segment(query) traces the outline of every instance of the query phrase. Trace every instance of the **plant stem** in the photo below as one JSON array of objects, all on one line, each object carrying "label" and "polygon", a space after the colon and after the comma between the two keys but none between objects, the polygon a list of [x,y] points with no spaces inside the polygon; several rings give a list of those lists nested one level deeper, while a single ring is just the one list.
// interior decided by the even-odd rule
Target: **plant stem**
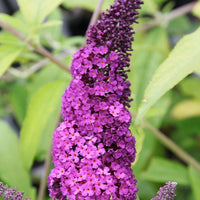
[{"label": "plant stem", "polygon": [[[44,199],[44,195],[46,186],[46,182],[50,166],[51,159],[52,143],[49,147],[47,157],[46,155],[45,164],[44,174],[42,178],[39,190],[38,199],[38,200],[42,200]],[[104,0],[99,0],[99,1],[95,10],[91,19],[90,24],[95,24],[99,15],[99,13],[100,11]],[[58,127],[62,117],[60,113],[58,119],[56,127]],[[88,27],[89,29],[89,26]]]},{"label": "plant stem", "polygon": [[147,23],[137,27],[135,32],[146,31],[156,26],[157,25],[161,25],[161,24],[165,25],[169,23],[172,20],[178,17],[188,13],[193,9],[197,2],[192,2],[190,3],[189,3],[170,12],[166,14],[158,13],[159,14],[155,15],[155,19]]},{"label": "plant stem", "polygon": [[[104,0],[99,0],[97,5],[94,11],[89,24],[87,30],[89,29],[90,25],[95,24],[96,24],[98,18],[103,4]],[[85,36],[85,44],[87,39],[87,34]],[[87,31],[85,32],[87,33]]]},{"label": "plant stem", "polygon": [[182,160],[189,165],[191,165],[199,171],[200,171],[200,163],[199,163],[192,157],[186,152],[182,149],[175,143],[160,131],[153,126],[147,121],[145,120],[141,120],[141,125],[144,126],[142,127],[147,129],[158,139],[170,150]]},{"label": "plant stem", "polygon": [[5,29],[14,35],[21,40],[25,42],[32,48],[34,49],[34,51],[40,54],[45,57],[46,57],[50,60],[56,64],[60,67],[69,72],[70,72],[69,68],[62,62],[54,56],[48,51],[43,47],[39,45],[35,46],[33,43],[33,41],[29,41],[27,42],[27,38],[21,33],[6,23],[0,20],[0,27],[1,27]]}]

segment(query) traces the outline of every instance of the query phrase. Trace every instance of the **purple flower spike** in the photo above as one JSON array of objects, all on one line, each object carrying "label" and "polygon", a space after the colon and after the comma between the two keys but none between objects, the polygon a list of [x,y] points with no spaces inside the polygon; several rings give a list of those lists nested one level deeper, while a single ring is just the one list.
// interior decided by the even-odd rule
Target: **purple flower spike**
[{"label": "purple flower spike", "polygon": [[135,139],[131,134],[129,127],[131,122],[131,115],[127,108],[130,106],[130,83],[127,79],[127,76],[125,68],[129,67],[129,55],[130,55],[133,30],[130,25],[136,21],[138,13],[136,9],[140,8],[141,0],[116,0],[115,2],[106,13],[102,13],[101,17],[96,26],[91,26],[87,34],[88,36],[87,45],[79,50],[74,54],[71,69],[71,73],[74,78],[65,92],[62,98],[62,115],[64,120],[56,130],[53,136],[53,149],[52,153],[54,166],[48,178],[48,182],[50,195],[53,199],[66,200],[67,197],[70,200],[109,200],[112,196],[112,200],[135,200],[137,191],[136,182],[132,173],[131,164],[135,159]]},{"label": "purple flower spike", "polygon": [[[22,200],[23,198],[23,196],[24,192],[16,192],[17,189],[15,188],[8,188],[8,187],[6,184],[5,187],[1,181],[0,183],[0,197],[1,197],[5,200]],[[31,200],[31,198],[24,198],[24,200]]]},{"label": "purple flower spike", "polygon": [[174,200],[175,195],[176,197],[175,191],[177,184],[178,183],[174,182],[168,181],[170,182],[167,182],[165,186],[161,187],[157,193],[157,196],[151,199],[154,200]]}]

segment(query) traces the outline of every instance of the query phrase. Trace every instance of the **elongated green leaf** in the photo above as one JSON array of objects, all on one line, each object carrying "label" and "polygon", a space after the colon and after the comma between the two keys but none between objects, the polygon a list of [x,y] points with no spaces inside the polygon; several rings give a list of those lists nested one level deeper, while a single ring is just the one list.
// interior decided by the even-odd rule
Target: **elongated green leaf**
[{"label": "elongated green leaf", "polygon": [[140,39],[136,37],[134,44],[133,42],[133,47],[135,51],[133,52],[133,56],[131,60],[131,71],[129,75],[129,78],[131,82],[131,89],[133,92],[135,97],[134,98],[134,113],[137,110],[141,102],[144,97],[144,91],[151,79],[155,71],[164,59],[167,57],[169,49],[168,40],[166,32],[163,28],[156,28]]},{"label": "elongated green leaf", "polygon": [[27,172],[24,167],[20,157],[19,144],[19,142],[17,136],[13,131],[8,125],[6,122],[0,120],[1,133],[0,134],[0,179],[10,186],[12,187],[16,187],[20,191],[25,191],[25,194],[27,197],[30,196],[31,191],[30,178],[29,174]]},{"label": "elongated green leaf", "polygon": [[25,116],[25,115],[27,104],[28,93],[26,87],[25,89],[24,85],[16,84],[10,88],[9,99],[11,106],[13,110],[13,112],[19,124],[21,124],[22,123]]},{"label": "elongated green leaf", "polygon": [[199,190],[200,182],[200,172],[196,170],[196,169],[191,166],[189,168],[189,172],[191,183],[192,190],[195,198],[195,200],[199,200],[200,198],[200,188]]},{"label": "elongated green leaf", "polygon": [[27,34],[28,29],[27,31],[27,27],[25,23],[16,17],[15,16],[11,16],[6,14],[2,14],[1,12],[0,16],[0,20],[1,20],[17,30],[25,34],[26,32]]},{"label": "elongated green leaf", "polygon": [[43,21],[48,15],[51,12],[60,4],[61,4],[63,0],[26,0],[17,0],[18,4],[23,15],[27,22],[31,25],[38,25],[43,22]]},{"label": "elongated green leaf", "polygon": [[17,48],[12,46],[7,45],[4,45],[0,46],[0,77],[1,77],[3,73],[7,70],[12,63],[20,53],[22,49]]},{"label": "elongated green leaf", "polygon": [[141,119],[151,106],[164,94],[173,87],[186,76],[191,73],[199,67],[200,63],[200,44],[199,46],[200,40],[200,28],[193,33],[186,36],[178,43],[169,56],[160,66],[156,71],[151,81],[147,87],[144,94],[145,100],[140,106],[137,118],[137,123]]},{"label": "elongated green leaf", "polygon": [[151,162],[149,167],[147,171],[143,172],[140,177],[143,179],[152,181],[157,182],[161,182],[174,181],[181,185],[189,185],[190,183],[187,168],[180,164],[176,162],[167,160],[167,159],[162,158],[158,157],[154,157]]},{"label": "elongated green leaf", "polygon": [[46,85],[39,89],[35,94],[30,102],[28,109],[27,114],[23,123],[20,140],[20,148],[22,160],[26,169],[30,169],[31,166],[35,157],[38,146],[39,145],[42,132],[45,127],[49,117],[58,107],[61,101],[61,96],[63,93],[66,86],[66,82],[61,80]]}]

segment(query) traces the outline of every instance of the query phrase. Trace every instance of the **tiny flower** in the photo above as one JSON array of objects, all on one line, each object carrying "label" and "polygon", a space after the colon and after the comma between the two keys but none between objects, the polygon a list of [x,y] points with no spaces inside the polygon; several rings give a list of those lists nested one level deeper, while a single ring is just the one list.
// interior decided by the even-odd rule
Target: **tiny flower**
[{"label": "tiny flower", "polygon": [[[16,192],[17,189],[15,188],[8,188],[8,187],[6,184],[5,187],[1,181],[0,183],[0,198],[2,198],[6,200],[22,200],[23,198],[23,196],[24,192]],[[31,198],[24,198],[24,200],[31,200]]]},{"label": "tiny flower", "polygon": [[176,197],[175,191],[177,184],[178,183],[174,182],[168,181],[170,182],[167,182],[165,186],[161,187],[160,188],[158,192],[157,191],[157,196],[151,199],[152,200],[174,200],[175,195]]},{"label": "tiny flower", "polygon": [[71,73],[74,78],[65,92],[62,98],[62,113],[63,121],[55,131],[53,138],[53,149],[52,153],[54,166],[48,178],[50,196],[54,199],[85,200],[108,200],[112,197],[113,200],[125,199],[132,200],[136,199],[137,190],[135,177],[132,173],[131,164],[135,159],[135,140],[130,131],[131,115],[127,108],[130,106],[130,84],[127,80],[127,68],[129,65],[129,58],[133,39],[132,35],[133,31],[131,24],[136,22],[138,12],[135,10],[140,8],[141,0],[116,0],[114,4],[106,12],[101,14],[101,18],[95,26],[91,25],[87,33],[87,45],[78,50],[73,57],[71,68]]}]

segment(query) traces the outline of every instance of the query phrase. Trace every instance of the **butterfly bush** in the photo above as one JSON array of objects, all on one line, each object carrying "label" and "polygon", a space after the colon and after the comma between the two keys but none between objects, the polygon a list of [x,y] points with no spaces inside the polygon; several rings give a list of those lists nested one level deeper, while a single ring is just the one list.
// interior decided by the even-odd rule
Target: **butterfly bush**
[{"label": "butterfly bush", "polygon": [[[19,192],[15,191],[18,189],[14,188],[8,188],[8,186],[7,185],[3,185],[2,181],[1,183],[0,181],[0,199],[3,198],[5,200],[22,200],[23,198],[23,196],[24,192]],[[31,200],[31,198],[24,198],[24,200]]]},{"label": "butterfly bush", "polygon": [[53,138],[53,149],[52,153],[54,166],[48,178],[48,183],[50,195],[53,199],[66,200],[67,198],[70,200],[108,200],[111,198],[114,200],[135,200],[137,191],[136,181],[132,172],[131,164],[135,159],[135,139],[130,130],[131,115],[127,108],[130,106],[130,83],[127,79],[127,73],[130,61],[129,58],[133,39],[132,35],[134,32],[131,24],[136,22],[138,15],[137,11],[142,3],[140,0],[116,0],[107,12],[101,14],[101,18],[96,25],[91,25],[87,33],[87,45],[80,49],[74,54],[71,66],[71,73],[74,78],[65,92],[62,98],[62,111],[63,121],[55,131]]},{"label": "butterfly bush", "polygon": [[177,184],[176,182],[172,182],[170,181],[166,183],[167,184],[162,187],[161,186],[158,192],[157,191],[157,196],[151,199],[152,200],[174,200],[175,195],[176,197],[175,191]]}]

